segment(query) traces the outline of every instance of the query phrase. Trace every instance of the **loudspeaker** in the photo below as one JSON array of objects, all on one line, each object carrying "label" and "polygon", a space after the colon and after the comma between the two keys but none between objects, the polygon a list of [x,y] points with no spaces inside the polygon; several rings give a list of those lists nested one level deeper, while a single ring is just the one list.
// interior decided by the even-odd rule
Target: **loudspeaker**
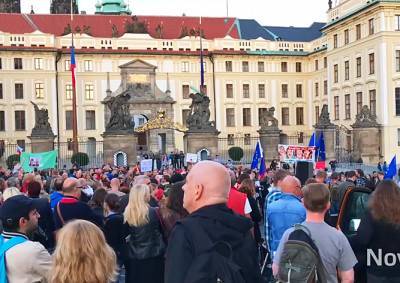
[{"label": "loudspeaker", "polygon": [[302,186],[304,186],[304,185],[307,180],[308,179],[313,177],[313,164],[312,162],[302,161],[298,161],[296,164],[296,170],[295,175],[301,182]]}]

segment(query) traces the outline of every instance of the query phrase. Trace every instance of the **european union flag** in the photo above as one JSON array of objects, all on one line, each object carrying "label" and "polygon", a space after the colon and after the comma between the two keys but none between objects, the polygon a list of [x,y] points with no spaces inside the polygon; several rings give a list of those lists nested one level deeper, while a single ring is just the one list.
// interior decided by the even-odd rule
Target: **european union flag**
[{"label": "european union flag", "polygon": [[385,174],[384,179],[393,179],[394,176],[396,176],[397,170],[396,160],[396,156],[394,156],[389,165],[388,169]]},{"label": "european union flag", "polygon": [[325,161],[326,159],[325,145],[324,140],[323,132],[321,132],[318,142],[316,146],[317,146],[317,161]]},{"label": "european union flag", "polygon": [[251,170],[258,168],[259,159],[262,158],[262,151],[261,146],[259,140],[256,145],[256,147],[255,152],[254,152],[251,166]]},{"label": "european union flag", "polygon": [[309,146],[315,146],[315,133],[313,133],[310,139],[308,147]]},{"label": "european union flag", "polygon": [[266,166],[264,157],[261,158],[259,173],[259,178],[261,179],[265,177],[266,171]]}]

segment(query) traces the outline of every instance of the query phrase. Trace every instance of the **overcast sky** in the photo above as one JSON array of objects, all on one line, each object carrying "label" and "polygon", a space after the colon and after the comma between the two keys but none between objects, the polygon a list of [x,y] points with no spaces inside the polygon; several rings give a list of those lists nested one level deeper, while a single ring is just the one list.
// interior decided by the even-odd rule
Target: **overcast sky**
[{"label": "overcast sky", "polygon": [[[255,19],[264,25],[303,26],[308,26],[315,21],[326,22],[326,11],[328,7],[327,0],[229,0],[229,16],[236,17],[244,19],[248,18]],[[184,13],[188,16],[226,16],[226,0],[129,0],[125,0],[129,5],[134,14],[141,15],[181,15]],[[49,13],[49,9],[51,0],[21,0],[23,12],[29,13],[32,4],[36,13]],[[90,14],[94,13],[96,0],[79,0],[79,9],[86,11]]]}]

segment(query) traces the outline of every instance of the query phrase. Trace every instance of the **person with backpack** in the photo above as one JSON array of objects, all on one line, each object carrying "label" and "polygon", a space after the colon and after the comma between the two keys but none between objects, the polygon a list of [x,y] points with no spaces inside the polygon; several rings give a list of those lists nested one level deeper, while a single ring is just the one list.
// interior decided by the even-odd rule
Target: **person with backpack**
[{"label": "person with backpack", "polygon": [[303,201],[306,211],[306,221],[301,224],[289,229],[284,233],[273,262],[273,272],[276,277],[283,282],[318,282],[337,283],[339,276],[342,283],[350,283],[354,282],[354,267],[357,262],[355,255],[347,239],[343,233],[330,226],[324,222],[325,213],[330,209],[330,196],[328,187],[323,184],[308,184],[303,191],[304,196]]},{"label": "person with backpack", "polygon": [[212,282],[247,283],[261,283],[261,276],[257,256],[257,251],[251,231],[253,226],[251,220],[236,214],[226,206],[230,188],[230,176],[226,168],[217,162],[209,161],[203,161],[196,164],[189,173],[183,188],[184,193],[183,206],[189,212],[189,216],[177,222],[169,240],[166,258],[165,283],[189,283]]},{"label": "person with backpack", "polygon": [[0,282],[17,283],[47,282],[52,261],[50,255],[43,245],[37,242],[30,241],[27,236],[38,228],[38,220],[40,216],[35,207],[34,201],[23,195],[18,195],[7,199],[1,207],[0,218],[2,222],[4,231],[0,237],[1,254],[0,255]]}]

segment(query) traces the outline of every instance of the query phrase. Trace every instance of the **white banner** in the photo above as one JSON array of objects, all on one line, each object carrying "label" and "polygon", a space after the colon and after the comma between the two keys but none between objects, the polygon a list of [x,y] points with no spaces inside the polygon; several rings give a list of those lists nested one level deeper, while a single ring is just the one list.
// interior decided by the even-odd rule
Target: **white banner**
[{"label": "white banner", "polygon": [[144,159],[146,160],[141,160],[140,164],[140,168],[141,172],[151,172],[153,167],[152,168],[153,162],[153,160],[151,159]]},{"label": "white banner", "polygon": [[198,155],[196,154],[191,153],[187,153],[186,158],[186,162],[189,163],[197,163],[198,159]]}]

